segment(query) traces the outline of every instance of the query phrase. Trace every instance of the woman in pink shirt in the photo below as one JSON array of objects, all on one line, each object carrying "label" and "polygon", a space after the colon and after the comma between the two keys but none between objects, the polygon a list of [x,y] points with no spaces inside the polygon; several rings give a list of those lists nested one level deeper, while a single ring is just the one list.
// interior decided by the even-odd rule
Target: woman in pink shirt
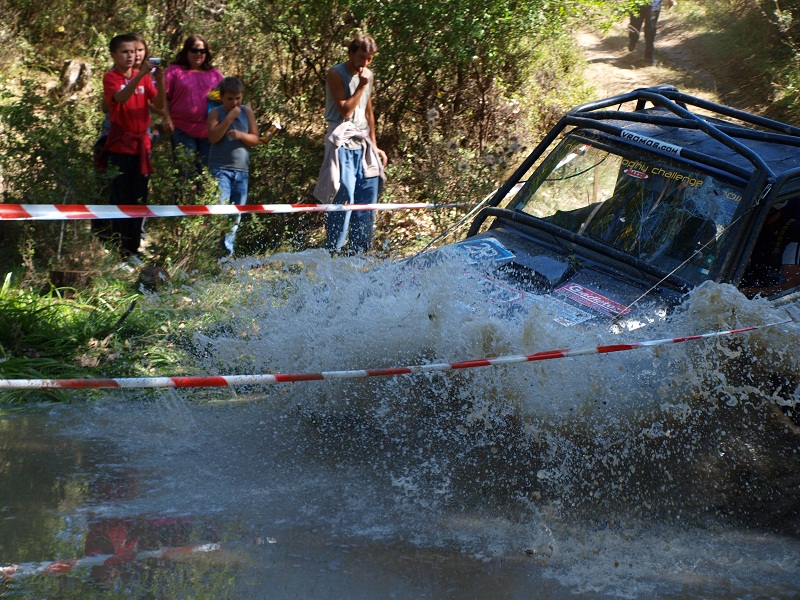
[{"label": "woman in pink shirt", "polygon": [[182,145],[185,152],[196,155],[198,173],[203,165],[207,165],[210,147],[207,131],[207,117],[208,95],[223,79],[222,74],[213,66],[212,55],[207,41],[198,33],[188,37],[173,63],[167,68],[165,76],[166,84],[167,114],[163,120],[166,131],[172,134],[172,146],[175,151]]}]

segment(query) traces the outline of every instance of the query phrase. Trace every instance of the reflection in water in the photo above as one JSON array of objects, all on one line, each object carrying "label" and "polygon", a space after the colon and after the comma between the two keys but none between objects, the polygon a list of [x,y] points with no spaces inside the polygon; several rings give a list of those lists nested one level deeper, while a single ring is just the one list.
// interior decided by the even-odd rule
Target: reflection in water
[{"label": "reflection in water", "polygon": [[[214,401],[198,391],[111,392],[101,401],[10,412],[0,419],[1,516],[0,564],[102,556],[112,560],[100,570],[79,567],[59,576],[41,574],[3,581],[1,589],[25,598],[91,595],[95,589],[122,596],[227,598],[536,597],[791,597],[800,593],[797,430],[786,414],[797,399],[799,327],[787,325],[744,336],[649,350],[427,376],[317,382],[218,393]],[[193,336],[198,365],[210,373],[293,372],[392,366],[620,342],[605,325],[565,327],[554,320],[548,298],[527,298],[525,315],[481,302],[460,265],[444,261],[420,272],[388,264],[374,266],[308,253],[240,273],[241,302],[227,324]],[[652,319],[634,339],[652,339],[767,322],[777,313],[763,301],[747,301],[732,288],[712,285],[695,291],[687,304],[668,319]],[[262,271],[301,260],[277,282],[263,283]],[[215,543],[214,551],[145,555],[166,548],[189,549]]]}]

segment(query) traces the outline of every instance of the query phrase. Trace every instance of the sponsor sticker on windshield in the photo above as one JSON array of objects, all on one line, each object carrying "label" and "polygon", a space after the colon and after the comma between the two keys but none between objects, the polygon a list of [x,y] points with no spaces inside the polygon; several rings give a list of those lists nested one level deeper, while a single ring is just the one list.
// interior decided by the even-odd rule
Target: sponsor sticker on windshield
[{"label": "sponsor sticker on windshield", "polygon": [[569,283],[555,290],[556,292],[577,303],[601,314],[612,317],[629,313],[630,309],[579,284],[573,283]]},{"label": "sponsor sticker on windshield", "polygon": [[629,168],[622,171],[627,175],[639,179],[646,179],[649,177],[646,173],[633,169]]}]

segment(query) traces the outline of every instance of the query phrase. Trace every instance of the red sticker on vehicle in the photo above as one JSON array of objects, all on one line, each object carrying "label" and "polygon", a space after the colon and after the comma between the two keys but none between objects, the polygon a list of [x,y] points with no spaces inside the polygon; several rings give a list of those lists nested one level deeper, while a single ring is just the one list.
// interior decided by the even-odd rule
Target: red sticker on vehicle
[{"label": "red sticker on vehicle", "polygon": [[649,177],[646,173],[630,168],[629,168],[622,171],[626,174],[632,177],[640,179],[646,179]]},{"label": "red sticker on vehicle", "polygon": [[575,283],[569,283],[555,290],[558,293],[581,305],[607,316],[612,316],[623,315],[629,313],[630,309],[583,286]]}]

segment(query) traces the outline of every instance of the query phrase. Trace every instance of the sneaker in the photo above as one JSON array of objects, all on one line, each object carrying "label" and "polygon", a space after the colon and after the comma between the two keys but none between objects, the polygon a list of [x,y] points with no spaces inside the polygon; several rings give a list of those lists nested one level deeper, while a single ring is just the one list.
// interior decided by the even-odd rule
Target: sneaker
[{"label": "sneaker", "polygon": [[130,254],[127,258],[127,263],[134,267],[138,267],[142,265],[143,261],[141,259],[138,255],[139,254]]}]

